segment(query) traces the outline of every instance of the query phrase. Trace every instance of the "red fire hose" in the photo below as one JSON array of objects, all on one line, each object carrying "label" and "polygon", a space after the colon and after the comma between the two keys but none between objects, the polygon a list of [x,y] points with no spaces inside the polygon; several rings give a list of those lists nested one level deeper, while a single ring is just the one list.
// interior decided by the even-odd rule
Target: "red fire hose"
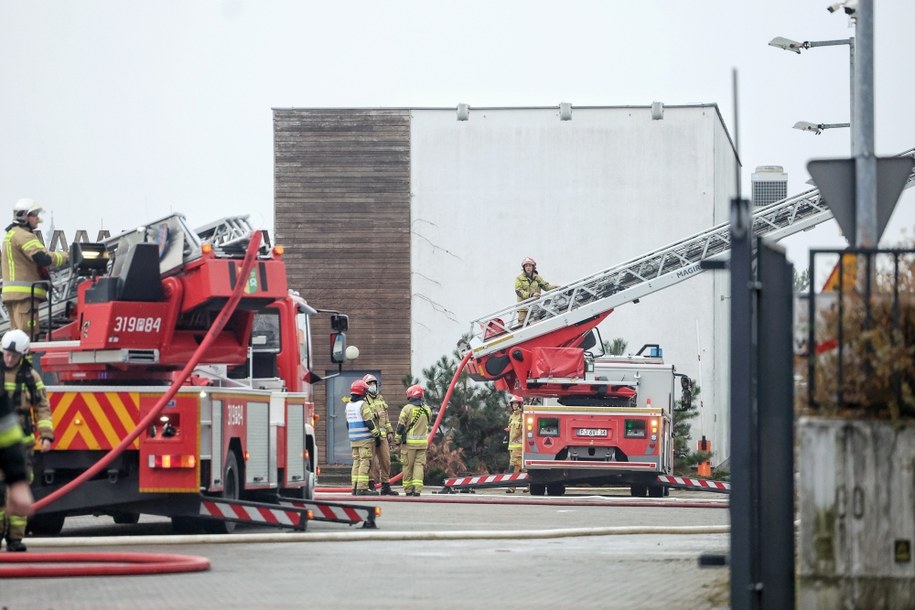
[{"label": "red fire hose", "polygon": [[[204,354],[228,321],[241,298],[246,282],[239,281],[202,341],[186,365],[177,376],[169,388],[143,420],[117,446],[113,448],[100,460],[72,481],[49,495],[35,502],[33,509],[37,512],[57,500],[96,475],[117,457],[145,430],[154,422],[167,403],[171,400],[189,376]],[[110,567],[106,569],[118,569],[117,574],[138,574],[195,571],[208,568],[209,564],[204,567],[192,562],[195,567],[188,570],[187,561],[162,562],[163,557],[176,558],[180,556],[132,554],[74,554],[96,557],[95,561],[129,561],[130,565]],[[42,567],[29,566],[9,569],[0,569],[0,577],[52,575],[86,575],[87,569],[84,565],[74,569],[66,568],[52,568],[63,572],[53,574]],[[254,265],[262,236],[261,231],[254,231],[237,277],[246,278]],[[50,554],[30,554],[26,556],[17,555],[3,559],[3,563],[29,563],[37,561],[31,558],[46,556]],[[64,558],[64,562],[81,560]],[[119,556],[119,559],[105,558],[107,556]]]},{"label": "red fire hose", "polygon": [[[442,401],[441,407],[431,430],[427,438],[427,442],[431,443],[440,425],[454,389],[461,373],[472,355],[472,352],[468,351],[457,366],[455,373],[451,382]],[[351,488],[317,488],[316,491],[323,493],[343,493],[351,491]],[[401,472],[390,479],[390,483],[396,483],[402,479],[403,473]]]}]

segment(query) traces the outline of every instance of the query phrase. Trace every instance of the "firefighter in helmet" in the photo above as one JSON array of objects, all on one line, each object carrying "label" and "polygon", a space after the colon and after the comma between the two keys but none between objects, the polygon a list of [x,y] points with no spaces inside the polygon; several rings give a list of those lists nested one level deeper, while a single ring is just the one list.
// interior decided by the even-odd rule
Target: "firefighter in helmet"
[{"label": "firefighter in helmet", "polygon": [[424,401],[424,389],[419,385],[412,385],[406,391],[407,403],[400,412],[396,433],[401,440],[402,446],[403,468],[403,484],[406,496],[420,496],[423,489],[424,479],[424,470],[428,445],[427,437],[432,424],[432,410]]},{"label": "firefighter in helmet", "polygon": [[[40,377],[26,357],[30,349],[30,339],[22,329],[15,329],[7,332],[0,341],[3,354],[2,368],[4,379],[4,389],[10,400],[11,409],[18,415],[20,427],[23,431],[23,445],[26,455],[28,480],[32,479],[32,460],[36,431],[40,439],[40,451],[45,452],[49,451],[54,438],[50,407],[45,387]],[[5,533],[8,551],[27,551],[26,547],[22,540],[25,534],[27,522],[27,515],[11,510],[4,513]]]},{"label": "firefighter in helmet", "polygon": [[38,304],[47,300],[48,284],[35,284],[49,279],[48,270],[68,264],[69,257],[66,252],[49,252],[34,233],[40,221],[41,207],[31,199],[19,199],[14,207],[14,222],[6,228],[0,259],[2,270],[2,301],[8,312],[11,328],[25,330],[33,341],[40,333],[37,309]]},{"label": "firefighter in helmet", "polygon": [[374,490],[376,481],[381,483],[380,495],[399,495],[397,491],[392,490],[390,484],[390,475],[391,463],[390,450],[394,440],[393,429],[387,410],[387,405],[384,397],[380,394],[378,380],[374,375],[366,374],[362,380],[367,384],[366,402],[373,408],[375,415],[373,421],[376,427],[380,432],[380,444],[374,452],[369,473],[369,489]]},{"label": "firefighter in helmet", "polygon": [[346,406],[346,418],[353,459],[351,475],[353,486],[352,495],[378,495],[375,491],[369,489],[369,469],[374,449],[380,444],[380,432],[374,422],[374,412],[372,408],[365,400],[367,387],[364,381],[358,379],[351,384],[350,399]]},{"label": "firefighter in helmet", "polygon": [[32,496],[30,487],[22,429],[19,423],[19,419],[13,408],[5,390],[0,390],[0,475],[0,514],[4,515],[0,522],[5,528],[5,516],[6,511],[20,515],[30,515],[32,511]]},{"label": "firefighter in helmet", "polygon": [[[509,399],[511,411],[507,427],[504,429],[508,434],[508,448],[510,461],[509,465],[513,468],[513,474],[521,473],[522,461],[523,417],[523,398],[517,395],[511,395]],[[516,488],[513,486],[506,489],[506,493],[515,493]]]},{"label": "firefighter in helmet", "polygon": [[[542,291],[554,290],[558,287],[547,282],[538,272],[536,261],[531,257],[526,257],[521,261],[522,273],[516,277],[514,285],[518,303],[533,298],[540,298]],[[527,316],[527,309],[522,309],[518,311],[518,320],[519,324],[523,324]]]}]

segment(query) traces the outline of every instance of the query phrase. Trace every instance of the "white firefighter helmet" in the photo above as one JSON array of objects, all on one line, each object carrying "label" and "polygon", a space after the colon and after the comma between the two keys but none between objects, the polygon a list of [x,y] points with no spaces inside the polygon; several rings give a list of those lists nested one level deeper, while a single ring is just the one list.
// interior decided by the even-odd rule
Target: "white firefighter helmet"
[{"label": "white firefighter helmet", "polygon": [[37,215],[44,211],[39,204],[33,200],[28,198],[23,198],[18,200],[14,206],[14,220],[24,221],[28,215],[34,214]]},{"label": "white firefighter helmet", "polygon": [[27,334],[22,329],[15,329],[9,331],[5,334],[0,342],[0,346],[3,351],[7,351],[14,352],[22,356],[28,355],[30,348],[30,340]]}]

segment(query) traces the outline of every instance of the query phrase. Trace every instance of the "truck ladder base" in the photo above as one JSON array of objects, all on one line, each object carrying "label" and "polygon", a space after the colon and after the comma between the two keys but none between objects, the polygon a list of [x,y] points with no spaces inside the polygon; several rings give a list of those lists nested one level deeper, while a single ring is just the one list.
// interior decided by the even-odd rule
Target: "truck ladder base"
[{"label": "truck ladder base", "polygon": [[293,507],[300,510],[306,510],[312,513],[311,519],[315,521],[324,521],[342,523],[350,525],[355,525],[361,522],[362,528],[371,529],[377,529],[376,518],[380,513],[380,507],[335,502],[308,500],[279,496],[278,501],[283,507]]},{"label": "truck ladder base", "polygon": [[302,507],[293,507],[269,503],[234,500],[205,496],[201,496],[199,516],[212,519],[292,529],[296,531],[305,531],[307,527],[307,522],[315,516],[310,509]]},{"label": "truck ladder base", "polygon": [[528,473],[509,474],[486,475],[445,479],[442,489],[436,493],[445,494],[456,493],[473,489],[486,488],[508,487],[520,484],[527,484],[530,482]]}]

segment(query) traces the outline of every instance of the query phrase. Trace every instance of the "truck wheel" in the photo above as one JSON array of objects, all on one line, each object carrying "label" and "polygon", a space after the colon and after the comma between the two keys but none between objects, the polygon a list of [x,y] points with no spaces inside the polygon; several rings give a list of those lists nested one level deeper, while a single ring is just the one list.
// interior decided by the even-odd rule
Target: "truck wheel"
[{"label": "truck wheel", "polygon": [[139,522],[140,514],[131,512],[117,512],[112,515],[115,524],[135,524]]},{"label": "truck wheel", "polygon": [[560,483],[552,483],[547,485],[546,489],[547,495],[552,496],[560,496],[565,494],[566,489],[564,484]]},{"label": "truck wheel", "polygon": [[314,500],[315,489],[316,485],[316,478],[314,472],[309,469],[306,469],[305,474],[305,484],[301,491],[303,499],[308,500]]},{"label": "truck wheel", "polygon": [[[226,459],[223,478],[223,490],[221,497],[228,500],[236,500],[240,498],[241,492],[241,478],[236,456],[234,452],[230,450]],[[225,534],[234,532],[237,524],[232,521],[207,520],[207,529],[210,533],[219,534]]]},{"label": "truck wheel", "polygon": [[630,488],[630,492],[632,497],[645,497],[648,491],[647,486],[643,485],[631,485]]},{"label": "truck wheel", "polygon": [[648,487],[648,492],[649,496],[657,498],[664,497],[665,493],[665,487],[660,485],[653,485]]},{"label": "truck wheel", "polygon": [[56,536],[61,532],[65,521],[65,515],[58,513],[53,514],[41,514],[29,518],[26,527],[27,533],[38,536]]},{"label": "truck wheel", "polygon": [[547,487],[543,484],[531,483],[530,486],[530,494],[533,496],[543,496]]}]

